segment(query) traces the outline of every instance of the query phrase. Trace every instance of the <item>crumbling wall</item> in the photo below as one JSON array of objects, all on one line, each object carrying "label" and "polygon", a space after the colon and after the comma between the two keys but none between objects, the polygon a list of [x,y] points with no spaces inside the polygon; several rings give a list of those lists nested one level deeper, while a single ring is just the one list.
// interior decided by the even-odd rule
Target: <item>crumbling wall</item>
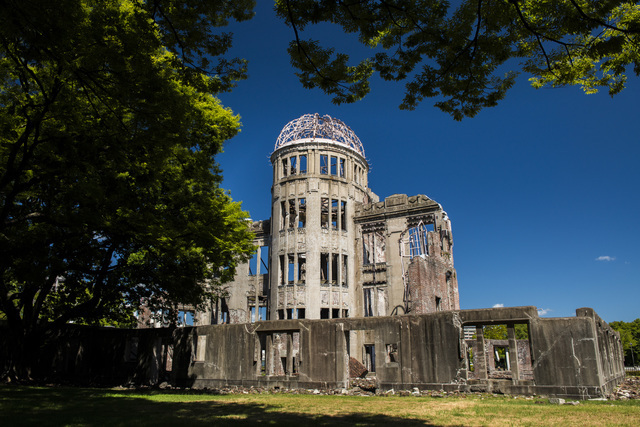
[{"label": "crumbling wall", "polygon": [[410,298],[410,313],[415,314],[424,314],[439,311],[459,309],[459,301],[457,297],[457,278],[455,273],[450,266],[443,263],[438,259],[434,257],[422,256],[412,258],[407,271],[408,281],[408,286]]},{"label": "crumbling wall", "polygon": [[[320,320],[283,320],[245,324],[217,325],[171,329],[126,330],[70,326],[59,331],[41,355],[42,370],[61,380],[99,384],[129,383],[156,384],[163,381],[191,387],[254,386],[301,388],[343,388],[349,385],[349,359],[354,358],[368,369],[367,378],[381,389],[424,389],[497,392],[513,394],[537,394],[577,398],[590,398],[606,395],[624,376],[620,338],[590,309],[580,309],[576,318],[539,318],[535,306],[476,310],[449,311],[420,315]],[[508,375],[500,375],[490,356],[496,346],[509,347],[511,364]],[[484,340],[483,325],[507,324],[509,340]],[[515,340],[514,326],[518,324],[527,324],[529,340]],[[476,326],[475,346],[464,338],[464,326]]]}]

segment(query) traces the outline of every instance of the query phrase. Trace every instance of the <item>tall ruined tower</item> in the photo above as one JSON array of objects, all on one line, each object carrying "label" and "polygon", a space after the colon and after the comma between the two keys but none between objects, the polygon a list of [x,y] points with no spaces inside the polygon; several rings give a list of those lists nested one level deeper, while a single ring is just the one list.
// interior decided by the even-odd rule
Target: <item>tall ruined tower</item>
[{"label": "tall ruined tower", "polygon": [[[238,266],[234,280],[219,291],[221,296],[210,309],[196,313],[196,324],[237,323],[285,319],[322,319],[416,314],[459,309],[457,275],[453,265],[451,224],[441,205],[424,195],[393,194],[382,201],[368,188],[369,167],[361,141],[347,125],[333,117],[308,114],[288,123],[280,133],[271,156],[273,171],[271,218],[250,223],[258,250],[249,262]],[[369,338],[358,336],[351,343],[366,343]]]},{"label": "tall ruined tower", "polygon": [[353,314],[353,305],[357,263],[354,254],[355,229],[354,218],[356,204],[364,204],[377,201],[377,197],[367,187],[369,167],[362,144],[352,130],[341,121],[327,116],[309,114],[292,121],[285,126],[277,140],[271,158],[273,170],[271,233],[270,319],[305,318],[313,319],[347,317]]}]

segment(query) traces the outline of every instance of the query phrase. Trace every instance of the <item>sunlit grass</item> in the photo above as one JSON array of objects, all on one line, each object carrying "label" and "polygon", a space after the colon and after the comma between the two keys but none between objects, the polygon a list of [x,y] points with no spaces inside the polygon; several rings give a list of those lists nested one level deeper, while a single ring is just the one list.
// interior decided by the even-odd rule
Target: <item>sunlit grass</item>
[{"label": "sunlit grass", "polygon": [[27,425],[133,425],[139,426],[186,425],[228,425],[247,426],[256,424],[285,426],[326,425],[360,425],[364,426],[389,425],[591,425],[640,425],[640,401],[584,401],[577,405],[550,405],[546,399],[531,399],[486,395],[471,395],[447,398],[382,396],[330,396],[295,394],[252,394],[218,395],[185,391],[152,391],[105,389],[28,387],[2,385],[0,389],[0,426]]}]

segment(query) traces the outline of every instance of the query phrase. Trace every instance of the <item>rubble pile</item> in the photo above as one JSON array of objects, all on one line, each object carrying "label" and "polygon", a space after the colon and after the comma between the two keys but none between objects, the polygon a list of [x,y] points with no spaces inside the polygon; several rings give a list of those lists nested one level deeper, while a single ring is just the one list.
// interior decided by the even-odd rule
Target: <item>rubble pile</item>
[{"label": "rubble pile", "polygon": [[609,399],[614,400],[635,400],[640,399],[640,377],[634,376],[628,376],[614,391],[609,397]]},{"label": "rubble pile", "polygon": [[[219,395],[236,394],[291,394],[326,395],[371,396],[375,395],[390,396],[420,396],[440,398],[452,397],[483,396],[483,393],[474,392],[423,390],[416,388],[409,390],[393,390],[383,391],[377,388],[375,378],[350,378],[349,389],[294,389],[263,387],[250,387],[236,386],[217,389],[192,389],[175,387],[166,382],[160,384],[159,388],[163,389],[191,391],[195,393],[206,393]],[[612,394],[600,400],[635,400],[640,399],[640,377],[628,377],[615,389]],[[559,401],[557,402],[551,398],[548,403],[565,404],[577,404],[574,402],[564,403],[564,399],[555,399]],[[514,399],[519,398],[529,400],[542,396],[513,396]]]}]

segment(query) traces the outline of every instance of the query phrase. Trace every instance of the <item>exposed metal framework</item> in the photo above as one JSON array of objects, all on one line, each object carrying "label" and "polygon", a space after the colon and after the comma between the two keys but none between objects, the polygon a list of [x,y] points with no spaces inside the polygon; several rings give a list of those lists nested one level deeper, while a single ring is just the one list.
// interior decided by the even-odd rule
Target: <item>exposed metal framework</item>
[{"label": "exposed metal framework", "polygon": [[275,151],[284,146],[301,142],[321,141],[339,144],[350,148],[354,150],[364,157],[366,157],[362,143],[352,130],[340,120],[333,118],[328,115],[321,116],[317,114],[307,114],[288,123],[282,130],[276,142],[274,150]]},{"label": "exposed metal framework", "polygon": [[404,305],[405,314],[410,312],[410,293],[408,277],[408,263],[404,264],[417,256],[428,256],[428,230],[426,225],[421,219],[416,225],[407,229],[401,233],[399,240],[399,244],[401,263],[402,275],[402,279],[404,286]]}]

